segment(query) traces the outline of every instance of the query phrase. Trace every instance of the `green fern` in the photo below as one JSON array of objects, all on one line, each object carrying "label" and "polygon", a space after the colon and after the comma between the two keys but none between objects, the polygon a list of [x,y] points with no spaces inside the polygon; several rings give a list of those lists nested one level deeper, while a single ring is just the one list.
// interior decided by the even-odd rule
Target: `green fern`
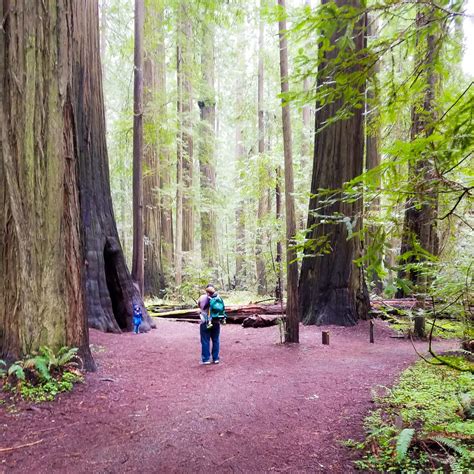
[{"label": "green fern", "polygon": [[470,450],[468,449],[460,443],[455,440],[449,438],[443,437],[433,437],[432,440],[448,448],[462,457],[466,459],[470,459],[472,455]]},{"label": "green fern", "polygon": [[408,450],[412,441],[413,437],[415,433],[415,430],[411,428],[404,428],[400,433],[397,439],[396,449],[397,459],[399,462],[404,460],[406,458]]},{"label": "green fern", "polygon": [[14,363],[9,367],[8,372],[8,376],[14,376],[19,380],[25,381],[25,373],[23,367],[17,363]]},{"label": "green fern", "polygon": [[65,366],[65,365],[70,363],[74,360],[73,359],[77,357],[78,348],[72,347],[74,348],[63,347],[58,351],[57,355],[58,361],[58,366],[61,367]]}]

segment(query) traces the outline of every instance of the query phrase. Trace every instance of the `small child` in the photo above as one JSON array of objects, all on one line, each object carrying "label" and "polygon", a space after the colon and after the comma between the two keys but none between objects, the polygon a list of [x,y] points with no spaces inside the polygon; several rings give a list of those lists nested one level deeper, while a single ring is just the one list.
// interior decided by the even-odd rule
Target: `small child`
[{"label": "small child", "polygon": [[133,315],[134,333],[137,334],[139,333],[139,328],[142,322],[143,318],[142,312],[140,306],[135,304],[133,307]]}]

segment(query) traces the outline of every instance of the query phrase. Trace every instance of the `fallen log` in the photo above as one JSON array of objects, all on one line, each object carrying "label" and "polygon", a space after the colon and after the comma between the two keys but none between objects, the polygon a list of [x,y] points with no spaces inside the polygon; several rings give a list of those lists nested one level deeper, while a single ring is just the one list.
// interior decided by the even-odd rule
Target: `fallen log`
[{"label": "fallen log", "polygon": [[[282,314],[282,309],[284,314],[287,306],[283,303],[283,307],[279,304],[262,304],[232,305],[226,306],[226,312],[228,316],[228,322],[241,323],[247,318],[256,315],[266,315],[273,316]],[[151,316],[161,318],[186,319],[190,319],[195,320],[199,319],[199,308],[192,308],[165,310],[161,307],[156,305],[152,305],[147,308]],[[418,301],[414,298],[403,298],[405,299],[381,300],[374,300],[370,303],[373,309],[373,314],[377,315],[383,318],[383,312],[379,311],[383,308],[390,309],[413,309]],[[426,302],[426,305],[429,306],[430,302]]]},{"label": "fallen log", "polygon": [[246,328],[251,327],[253,328],[266,327],[277,325],[279,320],[286,317],[279,314],[271,314],[263,315],[255,314],[245,318],[242,323],[242,326]]}]

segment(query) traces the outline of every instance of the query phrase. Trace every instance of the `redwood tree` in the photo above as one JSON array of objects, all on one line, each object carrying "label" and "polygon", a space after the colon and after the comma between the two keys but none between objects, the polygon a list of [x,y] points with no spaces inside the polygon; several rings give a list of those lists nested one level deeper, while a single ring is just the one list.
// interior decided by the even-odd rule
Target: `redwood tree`
[{"label": "redwood tree", "polygon": [[[362,107],[351,108],[351,117],[332,121],[341,107],[346,106],[343,97],[338,95],[331,103],[316,104],[316,133],[311,191],[312,195],[309,206],[307,245],[302,264],[299,287],[299,298],[302,321],[306,324],[332,324],[348,326],[356,324],[358,319],[367,317],[369,301],[362,268],[353,262],[361,255],[361,244],[357,234],[348,239],[348,225],[352,225],[354,233],[360,228],[362,203],[360,199],[355,201],[338,199],[328,200],[326,196],[318,196],[318,190],[323,189],[335,191],[337,199],[344,184],[363,172],[364,143]],[[337,21],[337,25],[330,37],[331,47],[320,49],[317,83],[318,88],[333,83],[331,75],[338,55],[347,53],[338,49],[339,38],[346,34],[349,18],[340,16],[329,21]],[[354,47],[350,55],[357,54],[364,46],[364,20],[360,0],[335,0],[336,7],[350,7],[360,12],[353,30]],[[352,64],[345,70],[346,74],[356,71],[357,66]],[[357,97],[363,102],[363,90],[362,85]],[[341,221],[341,215],[351,220],[351,224]],[[323,0],[323,5],[330,2]]]},{"label": "redwood tree", "polygon": [[75,123],[72,58],[74,53],[73,38],[82,39],[67,17],[83,16],[83,12],[75,12],[68,1],[59,1],[46,6],[38,2],[0,2],[0,16],[3,20],[0,35],[0,251],[0,358],[15,359],[37,350],[42,344],[56,349],[65,345],[78,347],[87,368],[93,369],[93,362],[89,348],[83,284],[83,246],[81,228],[79,190],[78,151],[74,127]]},{"label": "redwood tree", "polygon": [[199,158],[201,193],[201,208],[200,212],[201,222],[201,252],[202,262],[211,269],[216,265],[218,253],[217,230],[216,214],[214,210],[216,193],[215,162],[215,136],[216,104],[214,79],[215,67],[214,29],[210,25],[203,28],[201,54],[201,73],[202,77],[201,92],[201,98],[198,103],[200,110],[200,137]]},{"label": "redwood tree", "polygon": [[[299,343],[298,291],[298,264],[296,260],[297,255],[294,245],[294,240],[296,232],[296,225],[293,174],[291,121],[289,104],[285,103],[285,99],[283,96],[282,101],[282,119],[284,154],[285,202],[286,225],[287,289],[287,297],[285,342]],[[289,90],[288,80],[288,54],[286,32],[286,19],[284,16],[279,22],[280,69],[281,87],[282,94],[287,94]],[[278,4],[282,9],[285,16],[285,0],[278,0]]]},{"label": "redwood tree", "polygon": [[[434,157],[430,156],[430,148],[425,149],[420,157],[409,165],[409,174],[414,183],[413,195],[409,196],[406,203],[400,254],[403,264],[416,264],[427,260],[424,251],[436,256],[439,251],[439,241],[437,231],[438,197],[436,171],[434,163]],[[433,123],[435,119],[435,97],[437,81],[436,62],[439,49],[437,34],[439,21],[436,17],[436,7],[418,2],[417,8],[416,23],[417,30],[415,66],[416,76],[423,85],[421,94],[414,97],[411,115],[411,140],[430,136],[433,132]],[[407,278],[413,286],[413,290],[424,291],[426,284],[426,277],[415,266],[411,270],[402,269],[399,273],[399,278]],[[401,298],[407,294],[404,288],[399,288],[396,295]]]},{"label": "redwood tree", "polygon": [[[118,332],[132,329],[132,302],[143,304],[140,293],[134,285],[123,254],[115,222],[110,189],[108,160],[106,142],[104,105],[102,83],[99,41],[98,3],[93,0],[72,3],[73,50],[71,55],[72,71],[72,102],[74,115],[75,137],[79,163],[80,200],[85,250],[84,266],[86,295],[86,309],[90,327],[111,332]],[[141,329],[147,330],[154,324],[145,311],[145,318]]]},{"label": "redwood tree", "polygon": [[133,141],[133,244],[132,267],[132,276],[143,295],[144,283],[144,242],[143,219],[143,119],[143,43],[144,21],[144,0],[135,0],[135,16],[134,23],[135,27],[134,44],[134,86]]}]

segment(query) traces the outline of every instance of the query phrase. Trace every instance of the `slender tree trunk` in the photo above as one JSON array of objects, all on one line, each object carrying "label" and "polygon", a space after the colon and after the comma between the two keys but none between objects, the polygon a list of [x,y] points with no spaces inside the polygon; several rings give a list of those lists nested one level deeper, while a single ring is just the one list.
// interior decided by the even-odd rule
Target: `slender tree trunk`
[{"label": "slender tree trunk", "polygon": [[[267,213],[268,207],[268,201],[267,188],[264,184],[260,183],[260,195],[258,200],[257,215],[256,244],[256,260],[257,282],[257,291],[259,295],[263,295],[267,293],[266,269],[265,260],[262,255],[264,246],[264,234],[262,222]],[[265,150],[264,110],[264,66],[263,59],[264,37],[264,24],[262,16],[260,14],[259,25],[258,50],[258,88],[257,99],[258,121],[258,151],[261,160]],[[262,10],[264,0],[261,0],[260,7]]]},{"label": "slender tree trunk", "polygon": [[187,252],[194,250],[194,229],[193,176],[193,150],[192,121],[191,117],[192,107],[192,98],[193,92],[191,79],[192,73],[192,52],[191,48],[192,36],[192,24],[186,2],[182,1],[180,4],[180,32],[179,37],[181,52],[181,93],[182,91],[180,125],[182,133],[182,179],[183,191],[182,198],[183,202],[182,219],[182,251]]},{"label": "slender tree trunk", "polygon": [[215,88],[214,83],[215,67],[214,34],[210,26],[203,31],[203,38],[201,56],[202,86],[201,98],[198,104],[200,109],[201,117],[201,140],[199,152],[201,195],[201,209],[200,213],[201,223],[201,257],[204,264],[211,269],[216,266],[218,255],[217,228],[216,215],[214,210],[216,186],[215,173],[215,129],[216,111]]},{"label": "slender tree trunk", "polygon": [[[402,263],[413,264],[425,261],[426,257],[417,251],[417,246],[435,256],[439,254],[439,241],[437,231],[438,195],[433,158],[428,156],[425,151],[415,163],[409,165],[408,173],[414,183],[414,194],[408,198],[406,204],[400,253],[403,258]],[[416,21],[418,30],[416,62],[416,67],[421,67],[420,80],[424,81],[424,92],[421,98],[415,98],[415,103],[412,108],[411,121],[411,139],[414,140],[421,136],[430,136],[433,131],[435,96],[437,77],[435,70],[436,57],[439,51],[436,42],[436,36],[433,31],[427,34],[422,31],[435,21],[435,7],[419,3]],[[406,271],[402,269],[399,273],[399,278],[406,278],[411,282],[413,291],[425,292],[427,283],[423,273],[414,269]],[[397,293],[398,297],[406,296],[407,292],[401,287]],[[425,38],[426,44],[421,44],[421,38]],[[406,258],[403,257],[407,253],[412,255]]]},{"label": "slender tree trunk", "polygon": [[[379,114],[378,110],[379,102],[379,83],[378,79],[379,71],[379,63],[377,62],[374,66],[367,82],[366,96],[365,125],[365,136],[366,162],[365,167],[367,171],[373,170],[379,167],[381,163],[381,158],[379,148],[379,139],[380,135],[379,124]],[[371,246],[370,253],[372,257],[372,266],[382,269],[384,257],[384,250],[383,245],[385,238],[384,226],[376,224],[368,226],[365,251]],[[368,282],[372,290],[379,294],[383,291],[383,283],[376,270],[371,270],[367,272]],[[380,199],[377,197],[372,200],[368,211],[376,218],[380,215]],[[367,28],[367,39],[377,34],[376,28],[374,24],[375,20],[368,17]],[[381,175],[377,172],[375,178],[375,184],[374,188],[377,189],[381,186]]]},{"label": "slender tree trunk", "polygon": [[[236,271],[235,284],[237,288],[241,288],[246,280],[245,255],[246,227],[245,210],[245,204],[243,199],[239,196],[239,201],[237,205],[235,226],[236,232]],[[241,124],[237,123],[236,127],[235,158],[236,160],[238,173],[241,174],[241,169],[244,165],[245,153],[243,145],[243,134],[241,128]]]},{"label": "slender tree trunk", "polygon": [[[172,181],[171,178],[171,152],[169,140],[169,133],[167,129],[160,128],[158,140],[159,163],[160,167],[159,173],[160,177],[159,185],[160,191],[160,218],[161,240],[161,255],[162,269],[165,276],[165,285],[172,272],[174,263],[173,222],[173,214],[172,212],[174,201],[171,196]],[[157,20],[156,25],[149,25],[157,31],[156,64],[157,100],[159,109],[158,114],[159,120],[168,123],[166,69],[166,58],[163,3],[161,3],[156,13]]]},{"label": "slender tree trunk", "polygon": [[[285,173],[285,200],[286,222],[286,245],[287,267],[287,304],[285,325],[286,327],[286,342],[295,343],[299,343],[298,289],[298,264],[296,260],[297,255],[294,246],[294,240],[296,232],[296,225],[294,195],[291,124],[290,109],[288,103],[287,105],[282,98],[282,116],[284,155]],[[279,21],[280,70],[281,86],[282,94],[287,94],[289,90],[288,79],[288,55],[286,33],[286,18]],[[285,11],[285,0],[278,0],[278,5]]]},{"label": "slender tree trunk", "polygon": [[[301,143],[301,152],[303,160],[303,165],[304,167],[310,158],[311,142],[311,107],[309,104],[305,104],[302,109],[302,115],[303,125]],[[305,94],[308,94],[310,90],[310,81],[309,77],[305,77],[303,83],[303,90]],[[305,7],[311,7],[311,0],[305,0]]]},{"label": "slender tree trunk", "polygon": [[[277,279],[275,293],[275,298],[281,302],[283,297],[282,270],[282,245],[279,235],[276,245],[276,263]],[[282,217],[281,210],[281,171],[280,167],[276,167],[276,180],[275,189],[276,205],[275,207],[276,213],[275,217],[277,222],[280,222]]]},{"label": "slender tree trunk", "polygon": [[176,179],[177,183],[176,194],[176,212],[175,247],[175,251],[174,255],[175,259],[175,277],[176,285],[181,285],[182,281],[182,272],[183,258],[182,253],[183,245],[182,241],[183,231],[183,146],[184,138],[183,127],[181,123],[183,112],[183,91],[182,68],[182,49],[178,38],[177,55],[177,112],[179,123],[177,142],[177,164]]},{"label": "slender tree trunk", "polygon": [[[339,215],[347,216],[353,221],[357,217],[354,232],[360,230],[362,205],[361,200],[352,203],[337,201],[331,204],[324,204],[315,196],[310,199],[308,223],[308,239],[315,244],[317,248],[306,249],[300,277],[299,294],[302,321],[306,324],[332,324],[348,326],[356,324],[358,319],[365,319],[368,313],[369,301],[362,268],[358,267],[353,261],[361,255],[361,243],[359,237],[348,238],[347,226],[341,222],[331,222],[330,218],[322,222],[313,213],[318,208],[318,213],[326,216]],[[320,109],[316,105],[316,135],[311,193],[317,194],[319,189],[340,190],[344,184],[363,172],[364,142],[362,109],[354,109],[352,117],[332,123],[319,131],[320,126],[332,118],[343,104],[342,99],[338,99]],[[327,51],[321,54],[318,79],[318,86],[329,81],[323,74],[327,63],[335,59],[340,52],[335,46],[331,51]],[[354,29],[355,51],[362,49],[364,43],[363,14]],[[351,7],[360,10],[361,6],[359,0],[337,0],[335,5]],[[342,26],[332,34],[331,44],[337,45],[338,40],[347,30]],[[324,253],[319,246],[322,242],[331,249],[331,253]],[[314,257],[315,252],[320,254]]]},{"label": "slender tree trunk", "polygon": [[144,240],[143,217],[143,180],[142,171],[143,149],[143,40],[144,18],[144,0],[135,0],[135,25],[134,66],[134,108],[133,131],[133,244],[132,267],[132,278],[137,284],[142,295],[144,290]]},{"label": "slender tree trunk", "polygon": [[[143,222],[145,242],[144,251],[144,292],[148,295],[159,295],[164,289],[165,284],[161,260],[161,220],[160,197],[160,167],[158,151],[159,141],[157,128],[158,124],[158,118],[155,110],[157,93],[156,74],[156,67],[152,54],[147,52],[144,65],[144,124],[147,131],[144,147],[144,160],[146,171],[143,177]],[[147,16],[154,17],[153,12],[147,12]]]}]

